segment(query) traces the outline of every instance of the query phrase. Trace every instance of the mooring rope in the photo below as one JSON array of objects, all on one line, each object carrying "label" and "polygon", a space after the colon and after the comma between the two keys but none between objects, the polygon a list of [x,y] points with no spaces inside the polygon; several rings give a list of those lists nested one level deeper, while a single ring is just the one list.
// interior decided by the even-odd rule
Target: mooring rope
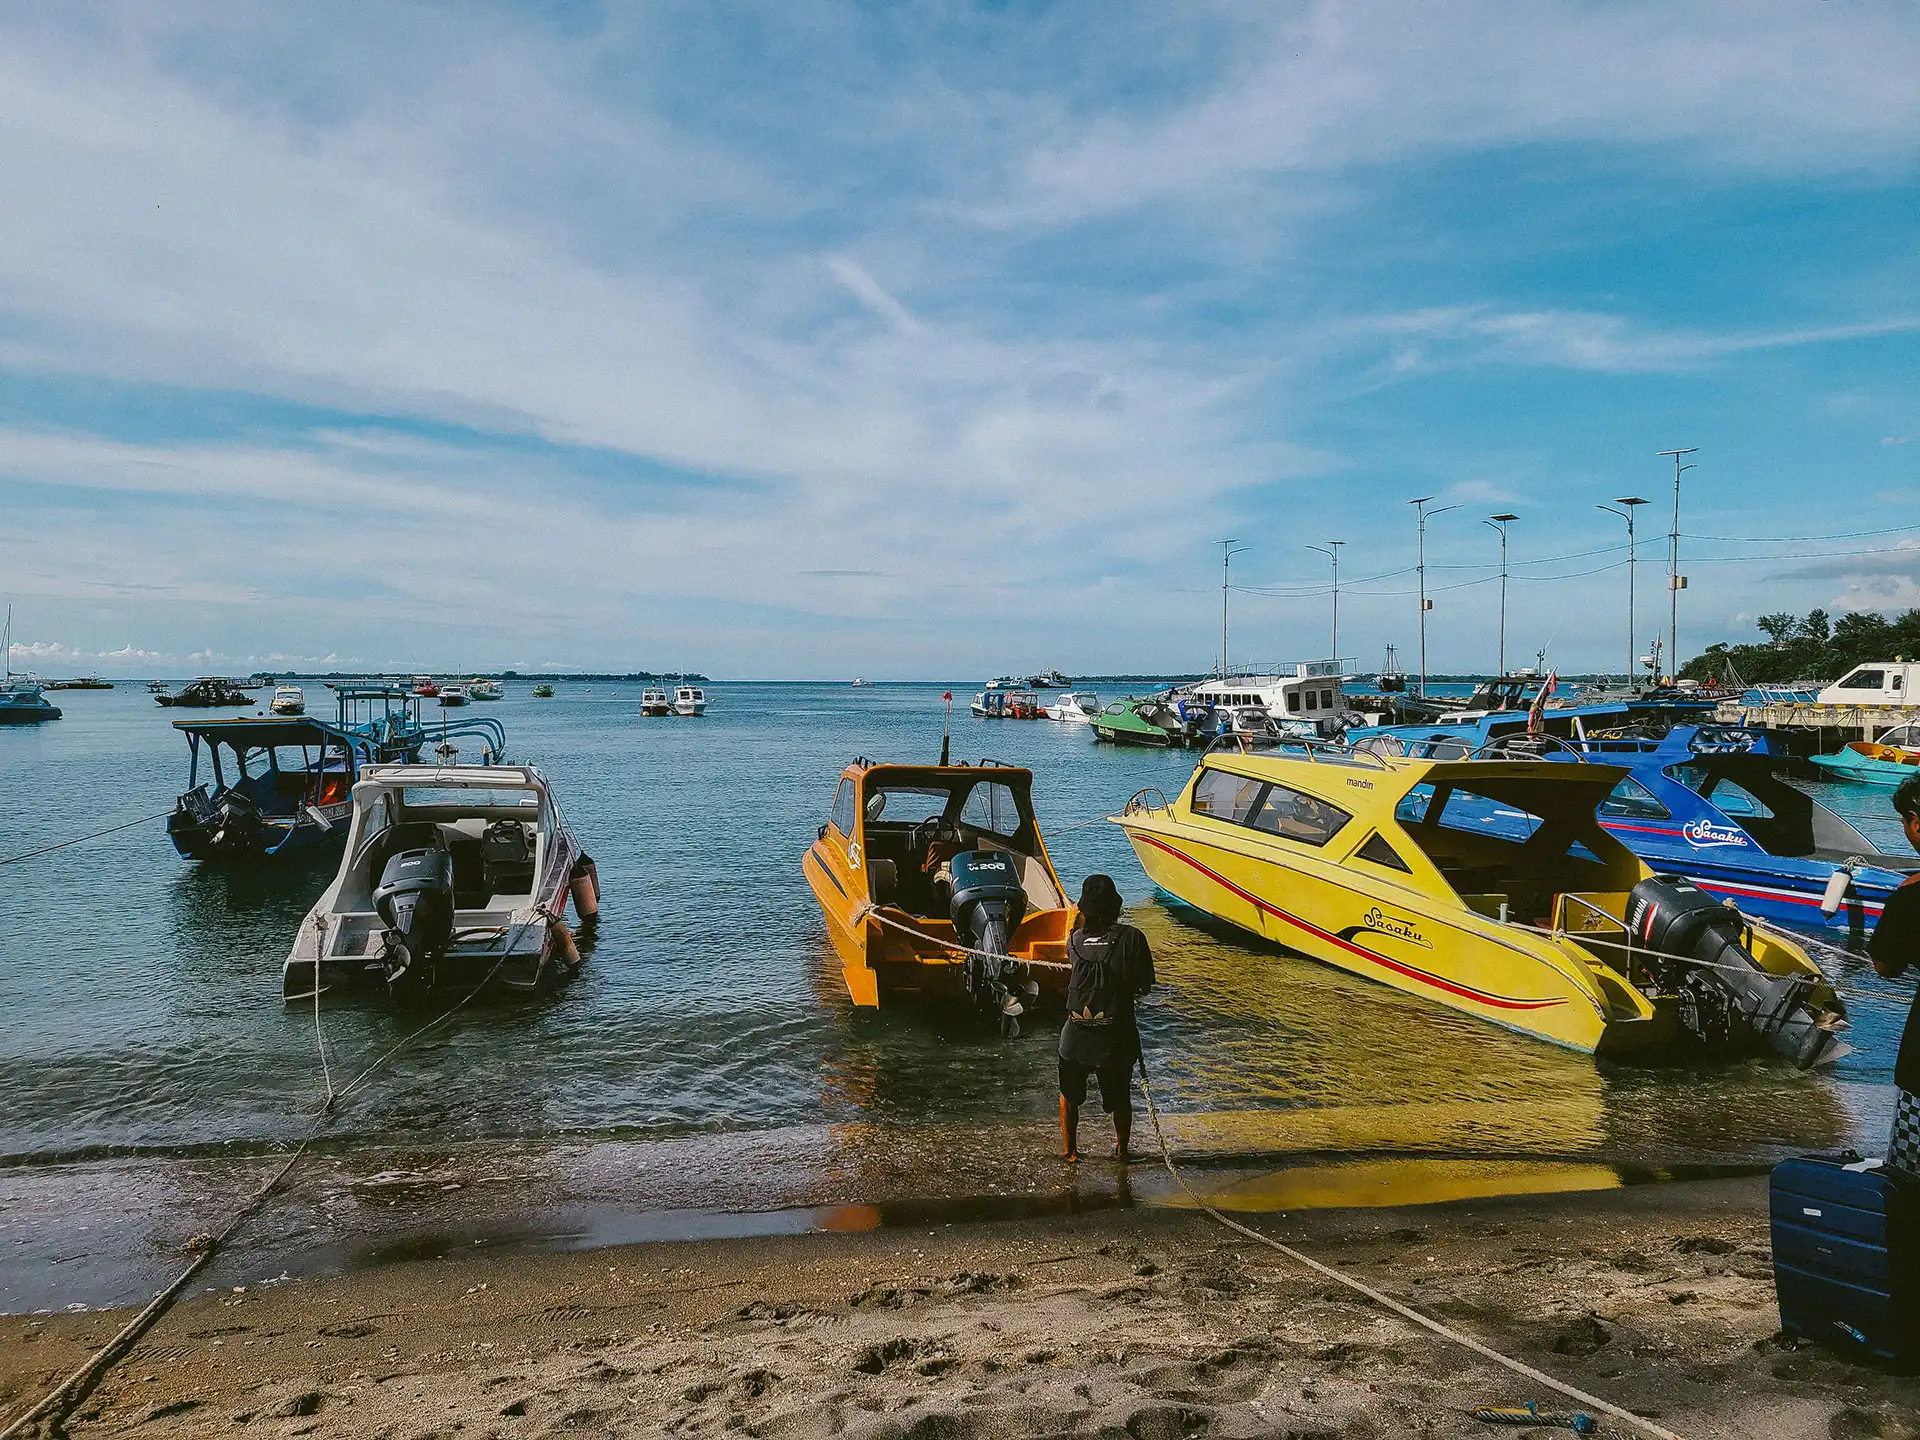
[{"label": "mooring rope", "polygon": [[[0,859],[0,866],[9,865],[50,853],[71,846],[164,818],[173,813],[173,807],[84,835],[61,841]],[[4,1440],[4,1435],[0,1435],[0,1440]]]},{"label": "mooring rope", "polygon": [[[328,1066],[320,1020],[319,964],[314,963],[313,997],[316,1040],[326,1087],[326,1099],[292,1152],[264,1184],[251,1194],[217,1234],[198,1236],[188,1244],[196,1253],[193,1261],[95,1354],[28,1410],[0,1431],[0,1440],[15,1440],[26,1435],[28,1426],[51,1417],[55,1427],[72,1412],[146,1331],[170,1309],[183,1290],[284,1182],[337,1111],[337,1102],[355,1093],[384,1064],[417,1039],[446,1022],[486,988],[512,953],[510,945],[477,984],[434,1020],[405,1035],[336,1093]],[[543,906],[520,929],[552,919]]]},{"label": "mooring rope", "polygon": [[882,914],[872,902],[866,902],[851,916],[855,923],[871,920],[904,934],[952,952],[1001,962],[1010,961],[1024,965],[1061,970],[1072,970],[1070,962],[1051,961],[994,953],[963,945],[955,941],[948,941],[892,920]]},{"label": "mooring rope", "polygon": [[1142,1090],[1163,1163],[1171,1176],[1194,1204],[1216,1222],[1357,1293],[1406,1320],[1579,1403],[1606,1413],[1660,1440],[1681,1440],[1680,1436],[1650,1420],[1560,1380],[1499,1351],[1301,1251],[1226,1216],[1197,1193],[1177,1167],[1165,1137],[1142,1055],[1138,1062]]}]

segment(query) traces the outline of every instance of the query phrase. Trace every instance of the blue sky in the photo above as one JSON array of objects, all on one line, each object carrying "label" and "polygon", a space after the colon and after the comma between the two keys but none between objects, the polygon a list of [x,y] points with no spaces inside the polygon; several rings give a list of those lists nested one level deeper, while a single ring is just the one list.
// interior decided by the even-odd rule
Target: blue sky
[{"label": "blue sky", "polygon": [[1625,663],[1624,528],[1595,503],[1643,494],[1639,638],[1662,619],[1669,446],[1700,446],[1685,480],[1682,647],[1745,637],[1766,610],[1920,605],[1920,13],[1902,4],[782,4],[14,7],[0,21],[0,591],[16,605],[16,665],[135,674],[264,668],[694,667],[722,677],[954,677],[1052,665],[1083,673],[1207,668],[1218,660],[1218,536],[1238,536],[1235,655],[1255,661],[1327,650],[1326,539],[1343,539],[1340,649],[1372,667],[1387,642],[1414,649],[1412,495],[1461,506],[1429,527],[1433,669],[1489,669],[1496,650],[1493,511],[1513,510],[1507,653],[1580,669]]}]

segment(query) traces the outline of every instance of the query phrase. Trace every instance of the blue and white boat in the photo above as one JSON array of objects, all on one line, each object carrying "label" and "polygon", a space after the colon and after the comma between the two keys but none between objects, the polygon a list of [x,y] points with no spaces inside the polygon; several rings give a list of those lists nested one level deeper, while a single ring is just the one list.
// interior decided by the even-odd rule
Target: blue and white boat
[{"label": "blue and white boat", "polygon": [[[1511,736],[1486,748],[1481,757],[1510,759],[1524,747],[1542,758],[1623,766],[1628,771],[1598,808],[1599,823],[1657,871],[1685,876],[1704,889],[1731,900],[1746,915],[1804,926],[1870,930],[1891,892],[1920,867],[1920,856],[1883,855],[1853,825],[1778,774],[1789,758],[1764,731],[1740,726],[1680,725],[1658,738],[1618,733],[1572,741]],[[1515,810],[1502,810],[1486,820],[1494,828],[1532,831],[1539,823]],[[1407,752],[1424,757],[1453,742],[1430,742]]]},{"label": "blue and white boat", "polygon": [[4,651],[5,659],[0,664],[0,724],[34,724],[61,718],[63,712],[44,698],[41,684],[32,677],[11,672],[11,609],[9,605],[5,624]]},{"label": "blue and white boat", "polygon": [[190,743],[189,790],[179,796],[166,828],[176,851],[189,860],[250,862],[340,841],[352,810],[351,791],[362,767],[378,763],[414,763],[431,740],[444,764],[458,754],[455,738],[478,737],[482,764],[493,764],[504,754],[504,728],[490,718],[444,722],[430,731],[421,720],[416,696],[393,686],[335,686],[337,716],[331,723],[312,716],[256,716],[174,722]]},{"label": "blue and white boat", "polygon": [[1877,740],[1853,742],[1830,754],[1808,757],[1829,779],[1891,787],[1897,787],[1920,772],[1920,723],[1910,721],[1887,730]]}]

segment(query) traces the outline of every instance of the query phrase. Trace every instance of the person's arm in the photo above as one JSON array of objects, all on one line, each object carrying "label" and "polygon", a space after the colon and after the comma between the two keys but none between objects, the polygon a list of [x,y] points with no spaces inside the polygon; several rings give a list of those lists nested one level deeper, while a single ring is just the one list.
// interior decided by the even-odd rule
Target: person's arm
[{"label": "person's arm", "polygon": [[1130,970],[1135,997],[1145,996],[1153,987],[1157,981],[1151,949],[1144,935],[1136,929],[1131,931],[1133,953],[1130,959]]},{"label": "person's arm", "polygon": [[1908,883],[1898,888],[1889,899],[1868,943],[1868,952],[1877,973],[1886,979],[1898,978],[1920,955],[1920,884]]}]

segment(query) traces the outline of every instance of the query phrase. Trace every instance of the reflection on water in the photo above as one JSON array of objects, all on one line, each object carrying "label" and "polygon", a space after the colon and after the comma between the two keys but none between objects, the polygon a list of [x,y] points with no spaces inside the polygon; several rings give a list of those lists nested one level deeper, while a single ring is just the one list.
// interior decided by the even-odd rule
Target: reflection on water
[{"label": "reflection on water", "polygon": [[[519,693],[498,704],[514,757],[542,764],[602,876],[605,921],[581,978],[555,998],[481,1003],[399,1055],[337,1119],[334,1137],[418,1145],[520,1138],[750,1136],[818,1129],[825,1145],[806,1178],[849,1199],[953,1189],[1043,1149],[1056,1102],[1052,1025],[1012,1042],[964,1021],[853,1010],[798,862],[851,755],[931,760],[939,748],[942,687],[717,686],[705,720],[643,720],[636,687],[597,683],[538,703]],[[1106,814],[1142,785],[1177,790],[1194,757],[1095,746],[1083,727],[970,719],[955,717],[955,755],[990,755],[1036,769],[1035,802],[1056,865],[1074,890],[1089,871],[1112,873],[1156,951],[1162,984],[1142,1010],[1148,1063],[1176,1145],[1203,1158],[1298,1153],[1588,1160],[1645,1154],[1750,1154],[1837,1144],[1880,1123],[1902,993],[1859,966],[1844,977],[1883,1003],[1855,1003],[1857,1051],[1832,1072],[1804,1076],[1763,1061],[1715,1069],[1598,1064],[1228,932],[1153,892]],[[267,1146],[299,1131],[320,1094],[311,1010],[281,1004],[278,971],[294,927],[333,871],[331,853],[258,869],[211,870],[178,860],[157,823],[0,873],[0,1157],[175,1153]],[[122,690],[79,695],[61,724],[0,738],[0,768],[8,777],[7,849],[21,849],[167,805],[185,777],[185,747],[144,693]],[[321,1018],[336,1077],[355,1072],[418,1022],[368,997],[326,1004]],[[1899,843],[1879,795],[1839,793],[1839,807],[1881,844]]]},{"label": "reflection on water", "polygon": [[[1269,1172],[1200,1192],[1203,1202],[1223,1211],[1268,1212],[1312,1208],[1402,1206],[1511,1195],[1551,1194],[1619,1188],[1624,1182],[1619,1170],[1608,1165],[1480,1160],[1394,1159],[1334,1163]],[[1192,1207],[1195,1202],[1181,1193],[1163,1203],[1180,1208]]]}]

